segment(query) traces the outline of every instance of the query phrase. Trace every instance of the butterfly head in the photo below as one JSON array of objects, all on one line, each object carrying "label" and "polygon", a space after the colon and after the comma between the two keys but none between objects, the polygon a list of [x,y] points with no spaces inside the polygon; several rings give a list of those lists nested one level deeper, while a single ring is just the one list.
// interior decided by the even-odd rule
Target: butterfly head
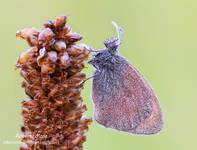
[{"label": "butterfly head", "polygon": [[124,33],[122,28],[118,26],[115,22],[112,22],[112,23],[116,29],[117,33],[117,37],[113,37],[105,40],[104,43],[105,47],[104,50],[99,51],[89,62],[89,64],[92,64],[95,68],[100,70],[102,68],[112,68],[114,66],[116,54],[117,54],[118,48],[120,46],[123,36]]},{"label": "butterfly head", "polygon": [[101,69],[107,67],[105,66],[110,66],[112,58],[113,57],[111,53],[110,54],[108,50],[104,50],[100,52],[95,55],[88,63],[94,66],[96,69],[101,70]]},{"label": "butterfly head", "polygon": [[118,48],[120,44],[120,40],[116,37],[112,37],[114,38],[106,39],[104,42],[104,44],[107,49],[111,54],[115,54],[116,53]]}]

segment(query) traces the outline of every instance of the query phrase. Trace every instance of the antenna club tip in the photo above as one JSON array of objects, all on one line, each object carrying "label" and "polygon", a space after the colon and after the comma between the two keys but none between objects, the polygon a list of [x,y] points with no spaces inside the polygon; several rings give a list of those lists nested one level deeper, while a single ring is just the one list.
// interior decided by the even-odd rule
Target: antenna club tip
[{"label": "antenna club tip", "polygon": [[112,25],[116,28],[119,28],[118,24],[114,21],[112,21]]},{"label": "antenna club tip", "polygon": [[111,25],[116,25],[118,24],[114,21],[110,22],[113,24]]},{"label": "antenna club tip", "polygon": [[112,21],[112,25],[114,26],[118,33],[120,32],[124,32],[123,28],[118,25],[115,21]]},{"label": "antenna club tip", "polygon": [[124,32],[123,28],[119,26],[118,25],[115,21],[112,21],[112,25],[115,27],[118,37],[118,38],[121,44],[122,39],[123,41]]}]

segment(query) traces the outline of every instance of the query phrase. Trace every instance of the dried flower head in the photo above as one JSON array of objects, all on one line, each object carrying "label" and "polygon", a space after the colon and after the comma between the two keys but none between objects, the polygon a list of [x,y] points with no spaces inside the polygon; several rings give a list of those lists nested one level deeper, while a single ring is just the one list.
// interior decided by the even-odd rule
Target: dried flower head
[{"label": "dried flower head", "polygon": [[76,42],[82,38],[79,34],[72,32],[70,27],[66,25],[67,20],[67,16],[58,16],[55,21],[48,21],[44,24],[44,28],[40,31],[34,28],[27,28],[17,32],[17,36],[27,41],[31,48],[23,52],[18,59],[16,67],[21,69],[21,75],[24,79],[22,84],[29,99],[22,102],[22,107],[23,125],[21,129],[23,133],[22,144],[20,148],[22,150],[82,150],[82,145],[86,139],[84,133],[88,130],[88,126],[92,120],[83,116],[83,114],[87,109],[83,102],[80,93],[83,87],[82,83],[85,78],[85,74],[81,72],[84,67],[84,62],[88,57],[89,53],[87,49],[84,47],[76,45]]}]

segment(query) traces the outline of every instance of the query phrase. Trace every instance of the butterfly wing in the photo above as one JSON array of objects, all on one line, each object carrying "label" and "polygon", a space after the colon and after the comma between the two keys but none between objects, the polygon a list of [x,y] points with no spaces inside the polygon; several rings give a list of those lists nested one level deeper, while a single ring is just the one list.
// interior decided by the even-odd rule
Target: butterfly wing
[{"label": "butterfly wing", "polygon": [[131,130],[130,132],[132,133],[139,134],[153,134],[157,133],[161,130],[163,126],[163,122],[161,110],[158,102],[156,97],[155,97],[152,102],[152,111],[151,115],[144,120],[144,122],[140,123],[136,128]]},{"label": "butterfly wing", "polygon": [[158,101],[152,89],[147,82],[143,77],[136,69],[133,65],[126,63],[122,63],[116,69],[112,70],[105,70],[101,72],[96,72],[93,81],[93,94],[92,96],[94,104],[94,116],[96,121],[106,127],[112,128],[117,130],[129,132],[137,134],[152,134],[157,132],[161,130],[162,126],[162,115],[159,106]]}]

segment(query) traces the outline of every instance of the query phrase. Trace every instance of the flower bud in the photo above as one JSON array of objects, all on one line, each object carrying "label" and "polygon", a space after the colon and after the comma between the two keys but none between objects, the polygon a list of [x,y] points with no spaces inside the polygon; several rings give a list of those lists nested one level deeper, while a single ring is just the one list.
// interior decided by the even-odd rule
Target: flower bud
[{"label": "flower bud", "polygon": [[48,52],[48,58],[54,63],[56,63],[57,59],[57,53],[55,51],[52,51]]},{"label": "flower bud", "polygon": [[67,46],[66,47],[66,43],[63,41],[59,41],[54,44],[56,45],[54,45],[56,50],[59,51],[65,51]]},{"label": "flower bud", "polygon": [[16,36],[17,37],[24,39],[26,39],[31,36],[36,36],[37,37],[39,33],[39,31],[37,29],[33,28],[26,28],[20,31],[17,31]]},{"label": "flower bud", "polygon": [[50,28],[46,28],[44,29],[40,32],[40,33],[38,37],[38,40],[42,42],[46,42],[49,41],[53,38],[54,34]]},{"label": "flower bud", "polygon": [[63,27],[65,25],[67,18],[67,16],[58,16],[55,21],[54,25],[56,26],[54,27]]},{"label": "flower bud", "polygon": [[75,32],[71,32],[66,35],[67,39],[67,41],[73,43],[78,41],[82,39],[82,36],[79,34]]},{"label": "flower bud", "polygon": [[27,50],[22,53],[21,54],[18,60],[18,64],[23,64],[27,62],[27,61],[30,57],[31,49],[29,49]]},{"label": "flower bud", "polygon": [[61,63],[62,67],[63,65],[63,68],[67,68],[70,64],[69,56],[67,52],[64,52],[63,57],[62,55],[60,59]]}]

